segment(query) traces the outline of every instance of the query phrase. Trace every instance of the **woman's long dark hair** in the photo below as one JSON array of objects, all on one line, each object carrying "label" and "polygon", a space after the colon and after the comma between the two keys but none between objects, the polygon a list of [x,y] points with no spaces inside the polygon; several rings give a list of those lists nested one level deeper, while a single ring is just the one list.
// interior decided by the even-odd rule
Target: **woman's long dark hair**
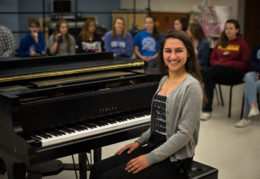
[{"label": "woman's long dark hair", "polygon": [[95,23],[94,24],[96,27],[95,19],[87,19],[84,24],[84,26],[83,26],[81,31],[79,35],[82,39],[84,41],[88,41],[90,37],[89,27],[91,23]]},{"label": "woman's long dark hair", "polygon": [[180,21],[178,22],[180,22],[182,26],[182,30],[185,31],[187,30],[189,23],[187,19],[183,17],[182,17],[175,19]]},{"label": "woman's long dark hair", "polygon": [[155,40],[158,40],[160,38],[160,34],[155,24],[155,20],[154,17],[150,16],[146,16],[144,20],[148,18],[151,18],[153,21],[154,25],[152,35]]},{"label": "woman's long dark hair", "polygon": [[[221,46],[225,48],[228,44],[228,40],[229,41],[225,33],[225,30],[221,33],[220,38],[218,42]],[[240,32],[240,26],[238,21],[234,19],[228,19],[225,23],[225,27],[227,23],[235,24],[234,25],[237,30],[238,28],[238,34],[237,32],[236,36],[241,35]]]},{"label": "woman's long dark hair", "polygon": [[[57,22],[53,35],[54,42],[55,40],[56,34],[60,33],[60,30],[59,29],[63,23],[66,23],[68,25],[67,21],[65,20],[61,20]],[[69,33],[67,33],[66,35],[65,33],[66,47],[67,52],[70,52],[71,42],[69,37]],[[59,44],[58,43],[58,48],[56,49],[58,49],[56,53],[58,53],[59,48]]]},{"label": "woman's long dark hair", "polygon": [[206,40],[207,39],[201,26],[199,25],[201,24],[196,23],[192,23],[189,25],[189,29],[191,33],[192,37],[193,38],[200,41],[202,40]]},{"label": "woman's long dark hair", "polygon": [[[166,40],[170,38],[178,39],[178,40],[182,41],[182,42],[187,50],[187,53],[189,54],[189,58],[188,56],[185,66],[186,71],[199,81],[202,88],[202,78],[200,70],[200,66],[198,62],[196,53],[195,53],[193,44],[190,38],[187,34],[186,32],[182,31],[175,30],[171,30],[164,35],[162,40],[160,43],[159,51],[159,55],[160,71],[162,75],[168,75],[168,68],[165,64],[163,56],[163,51]],[[205,104],[207,100],[206,99],[205,95],[203,95],[203,103]]]}]

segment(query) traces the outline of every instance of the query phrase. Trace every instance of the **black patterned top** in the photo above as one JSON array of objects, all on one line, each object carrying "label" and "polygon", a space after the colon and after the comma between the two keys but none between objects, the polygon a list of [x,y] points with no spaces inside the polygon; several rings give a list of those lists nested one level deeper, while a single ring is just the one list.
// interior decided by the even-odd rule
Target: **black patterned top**
[{"label": "black patterned top", "polygon": [[153,148],[155,148],[159,146],[165,142],[166,140],[166,115],[165,117],[166,109],[166,102],[167,96],[156,94],[154,98],[152,109],[153,113],[152,111],[151,120],[155,121],[154,122],[153,125],[152,129],[153,128],[152,134],[149,140],[148,145]]}]

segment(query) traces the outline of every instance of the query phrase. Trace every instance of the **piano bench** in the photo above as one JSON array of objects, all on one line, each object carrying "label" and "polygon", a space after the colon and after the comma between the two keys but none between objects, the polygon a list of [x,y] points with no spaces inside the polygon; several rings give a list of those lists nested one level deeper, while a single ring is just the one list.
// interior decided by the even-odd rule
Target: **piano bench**
[{"label": "piano bench", "polygon": [[40,179],[44,176],[48,176],[55,175],[59,174],[63,169],[64,167],[63,163],[59,160],[50,160],[52,161],[45,162],[30,166],[27,170],[28,173],[27,178],[28,179]]},{"label": "piano bench", "polygon": [[206,165],[195,161],[193,161],[192,167],[191,171],[189,175],[189,179],[217,179],[218,177],[218,171],[217,169]]}]

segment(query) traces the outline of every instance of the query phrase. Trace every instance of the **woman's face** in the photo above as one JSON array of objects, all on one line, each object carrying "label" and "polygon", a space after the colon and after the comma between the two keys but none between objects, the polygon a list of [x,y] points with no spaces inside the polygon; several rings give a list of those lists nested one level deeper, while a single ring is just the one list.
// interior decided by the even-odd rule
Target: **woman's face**
[{"label": "woman's face", "polygon": [[178,19],[174,21],[174,29],[177,30],[182,30],[182,25]]},{"label": "woman's face", "polygon": [[62,23],[59,29],[60,33],[63,35],[67,34],[68,32],[68,27],[67,23]]},{"label": "woman's face", "polygon": [[115,29],[117,33],[122,33],[124,29],[124,27],[125,25],[123,20],[119,19],[117,19],[115,23]]},{"label": "woman's face", "polygon": [[185,70],[185,65],[188,57],[188,53],[186,48],[182,41],[178,39],[174,38],[168,38],[165,42],[163,50],[163,57],[165,65],[168,67],[170,73],[171,72],[179,72],[183,70]]},{"label": "woman's face", "polygon": [[146,18],[145,19],[144,25],[146,30],[150,32],[153,31],[154,26],[154,22],[152,18],[148,17]]},{"label": "woman's face", "polygon": [[225,34],[229,40],[231,40],[237,37],[236,36],[236,35],[239,31],[239,29],[236,29],[234,24],[232,23],[226,23],[225,28]]},{"label": "woman's face", "polygon": [[96,29],[96,26],[94,22],[90,22],[89,27],[88,28],[89,32],[94,33]]}]

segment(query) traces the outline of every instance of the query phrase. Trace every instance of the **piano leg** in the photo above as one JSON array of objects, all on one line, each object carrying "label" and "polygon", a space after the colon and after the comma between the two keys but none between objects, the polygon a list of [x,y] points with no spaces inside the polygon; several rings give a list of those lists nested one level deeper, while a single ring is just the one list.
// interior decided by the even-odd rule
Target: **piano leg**
[{"label": "piano leg", "polygon": [[80,153],[78,154],[79,166],[79,171],[80,179],[86,179],[87,177],[86,172],[87,174],[87,167],[86,163],[87,155],[86,153]]},{"label": "piano leg", "polygon": [[[86,173],[87,169],[86,161],[87,157],[86,153],[79,153],[78,156],[79,163],[79,167],[80,179],[85,179],[87,178]],[[95,148],[97,149],[93,149],[94,154],[93,158],[94,156],[94,163],[95,163],[101,160],[102,156],[102,148]],[[90,170],[91,169],[91,166],[89,166],[90,168],[88,168]]]},{"label": "piano leg", "polygon": [[5,165],[3,160],[1,158],[0,161],[0,174],[4,174],[6,171]]},{"label": "piano leg", "polygon": [[[80,179],[86,179],[87,177],[87,169],[88,169],[86,164],[87,158],[87,154],[85,153],[80,153],[78,154],[79,166],[79,171]],[[94,163],[100,160],[101,160],[101,148],[96,148],[98,149],[94,149]]]},{"label": "piano leg", "polygon": [[6,163],[6,168],[8,176],[8,179],[25,179],[26,173],[26,165],[22,163]]},{"label": "piano leg", "polygon": [[102,156],[101,152],[102,154],[102,152],[101,148],[98,148],[94,149],[94,163],[95,163],[101,160]]}]

